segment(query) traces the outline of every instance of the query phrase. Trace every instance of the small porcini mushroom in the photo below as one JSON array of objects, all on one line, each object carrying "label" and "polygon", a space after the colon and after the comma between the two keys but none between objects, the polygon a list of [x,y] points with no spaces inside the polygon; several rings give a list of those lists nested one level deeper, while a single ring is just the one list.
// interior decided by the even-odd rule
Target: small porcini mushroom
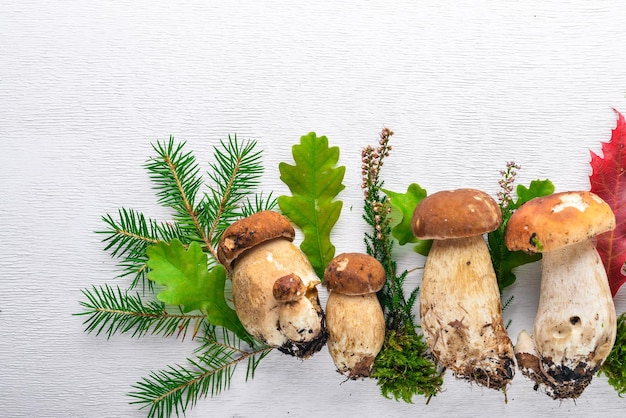
[{"label": "small porcini mushroom", "polygon": [[555,399],[576,398],[581,395],[610,352],[616,337],[616,313],[605,270],[591,237],[615,228],[615,217],[609,205],[593,193],[584,192],[563,192],[533,199],[521,206],[508,221],[505,239],[507,247],[512,251],[520,250],[530,253],[542,252],[542,273],[539,303],[534,323],[532,336],[525,331],[520,332],[515,349],[518,366],[524,375],[530,378],[550,396]]},{"label": "small porcini mushroom", "polygon": [[294,302],[299,300],[304,297],[304,295],[306,288],[300,277],[292,273],[275,280],[272,291],[275,299],[280,302]]},{"label": "small porcini mushroom", "polygon": [[[272,347],[278,348],[281,352],[303,358],[308,357],[322,348],[327,338],[324,313],[320,305],[316,287],[320,282],[307,258],[292,242],[295,236],[295,231],[287,218],[276,212],[270,211],[261,211],[234,223],[225,230],[218,245],[218,259],[229,271],[232,282],[233,302],[238,316],[243,325],[252,336]],[[281,300],[280,287],[292,297],[303,294],[295,301]],[[279,297],[274,296],[275,284]],[[293,277],[291,285],[286,277]],[[295,283],[296,291],[290,288]]]},{"label": "small porcini mushroom", "polygon": [[[278,326],[284,335],[293,342],[298,343],[304,343],[314,340],[320,334],[322,324],[319,320],[317,309],[313,305],[305,296],[307,288],[297,274],[292,274],[277,279],[273,286],[273,296],[280,303],[279,308]],[[313,287],[320,283],[318,279],[317,281],[313,281],[308,285]]]},{"label": "small porcini mushroom", "polygon": [[385,333],[385,318],[376,294],[383,287],[386,277],[384,268],[375,258],[365,254],[353,253],[344,253],[335,257],[329,264],[325,271],[324,278],[325,283],[330,292],[326,307],[326,316],[329,335],[327,344],[331,356],[338,371],[351,379],[355,379],[369,376],[375,359],[383,345]]},{"label": "small porcini mushroom", "polygon": [[502,222],[501,211],[497,203],[486,193],[473,189],[459,189],[437,192],[423,199],[414,211],[412,221],[413,233],[417,238],[434,240],[425,265],[420,292],[420,312],[421,324],[427,344],[437,361],[443,366],[453,371],[454,375],[493,389],[504,389],[514,376],[513,347],[503,324],[500,294],[489,251],[482,235],[496,229]]}]

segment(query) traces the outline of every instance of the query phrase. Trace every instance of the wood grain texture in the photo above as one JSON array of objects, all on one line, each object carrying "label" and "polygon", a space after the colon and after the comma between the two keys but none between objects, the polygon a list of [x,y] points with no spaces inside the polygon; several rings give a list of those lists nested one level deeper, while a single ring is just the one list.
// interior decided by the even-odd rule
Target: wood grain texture
[{"label": "wood grain texture", "polygon": [[[313,130],[341,147],[341,164],[346,166],[343,215],[332,236],[338,251],[363,251],[360,178],[360,149],[375,142],[383,125],[393,130],[394,151],[385,167],[386,187],[402,192],[413,181],[431,192],[458,187],[476,187],[495,195],[499,171],[509,159],[521,163],[520,182],[549,177],[560,191],[589,188],[589,150],[598,151],[616,123],[612,108],[626,112],[626,3],[617,1],[594,2],[410,1],[383,2],[331,1],[259,2],[199,1],[118,1],[104,2],[9,0],[0,4],[0,182],[0,417],[145,417],[124,395],[139,378],[189,356],[196,344],[156,338],[98,337],[84,334],[78,313],[81,288],[111,282],[118,271],[94,232],[104,227],[99,217],[123,207],[134,208],[162,220],[170,215],[158,206],[143,164],[152,153],[150,142],[170,136],[186,140],[201,161],[208,163],[211,147],[229,134],[256,139],[264,150],[265,171],[263,189],[277,195],[288,192],[278,177],[278,162],[291,160],[290,147],[303,135]],[[500,394],[446,378],[445,391],[426,405],[418,398],[413,406],[382,398],[373,381],[346,382],[335,370],[326,350],[304,362],[273,353],[260,365],[255,380],[244,384],[240,369],[230,390],[213,399],[201,401],[187,416],[249,417],[361,416],[365,417],[442,416],[617,416],[626,406],[602,378],[596,379],[579,400],[559,403],[532,390],[532,384],[518,373],[509,391],[507,405]],[[522,328],[530,329],[537,303],[539,265],[520,268],[512,305],[504,312],[513,341]],[[400,268],[419,266],[424,261],[403,248],[398,251]],[[617,312],[626,311],[626,290],[616,295]],[[420,283],[420,274],[410,276],[410,288]]]}]

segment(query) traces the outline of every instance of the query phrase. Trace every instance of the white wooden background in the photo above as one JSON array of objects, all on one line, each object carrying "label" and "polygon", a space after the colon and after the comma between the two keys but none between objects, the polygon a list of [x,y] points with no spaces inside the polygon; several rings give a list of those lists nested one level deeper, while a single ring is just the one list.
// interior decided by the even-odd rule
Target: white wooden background
[{"label": "white wooden background", "polygon": [[[360,178],[360,149],[375,142],[383,125],[394,130],[393,151],[384,172],[388,188],[402,192],[413,181],[432,192],[459,187],[476,187],[496,195],[499,171],[509,159],[523,165],[518,179],[525,184],[536,178],[551,178],[559,191],[588,188],[590,149],[599,153],[601,141],[608,141],[616,120],[612,107],[626,113],[626,3],[622,1],[591,2],[571,1],[296,1],[292,2],[168,1],[47,2],[3,0],[0,13],[0,417],[144,417],[128,400],[129,386],[151,371],[185,360],[196,344],[161,338],[100,337],[84,334],[80,316],[81,288],[113,282],[118,270],[94,232],[104,227],[100,217],[125,206],[164,220],[169,214],[158,206],[143,164],[152,153],[151,142],[172,136],[185,141],[206,167],[216,141],[232,134],[258,140],[266,168],[263,189],[279,195],[288,191],[278,178],[278,162],[291,161],[290,146],[312,130],[341,147],[341,165],[347,166],[342,217],[332,236],[338,251],[363,251]],[[446,377],[444,392],[425,405],[420,397],[411,405],[382,398],[374,381],[343,382],[325,350],[304,363],[276,353],[263,361],[254,380],[245,384],[241,368],[230,390],[215,398],[201,401],[187,416],[248,417],[362,416],[367,417],[441,416],[620,416],[626,406],[602,377],[596,379],[579,400],[558,402],[532,390],[532,383],[517,373],[506,405],[501,394]],[[510,291],[516,298],[505,314],[514,341],[520,329],[531,327],[537,302],[539,264],[520,269],[518,282]],[[418,266],[424,261],[403,248],[398,253],[401,268]],[[626,289],[615,298],[618,312],[626,311]],[[411,276],[411,287],[420,283],[419,272]]]}]

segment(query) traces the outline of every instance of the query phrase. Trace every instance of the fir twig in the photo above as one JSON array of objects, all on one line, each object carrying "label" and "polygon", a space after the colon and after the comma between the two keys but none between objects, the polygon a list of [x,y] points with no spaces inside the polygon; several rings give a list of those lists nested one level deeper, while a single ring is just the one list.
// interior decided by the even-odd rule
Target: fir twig
[{"label": "fir twig", "polygon": [[[256,141],[246,141],[242,143],[235,137],[229,137],[227,142],[221,141],[222,149],[214,147],[214,155],[217,161],[211,164],[209,175],[214,184],[210,188],[210,192],[206,193],[198,208],[198,215],[203,225],[207,225],[205,240],[214,257],[217,258],[214,249],[224,230],[235,220],[242,217],[241,202],[247,196],[258,186],[263,170],[260,162],[261,152],[255,150]],[[276,204],[270,202],[268,206],[272,207]],[[259,196],[259,202],[264,201]]]},{"label": "fir twig", "polygon": [[86,332],[98,335],[102,333],[106,334],[108,338],[117,333],[122,334],[132,332],[132,337],[140,337],[150,333],[167,337],[175,335],[184,339],[190,326],[192,326],[192,338],[194,338],[199,328],[205,321],[205,316],[200,314],[184,314],[180,311],[176,313],[168,311],[163,303],[155,301],[143,301],[138,293],[132,294],[122,291],[119,287],[115,289],[108,285],[99,288],[94,286],[91,290],[87,289],[82,291],[87,300],[79,303],[87,310],[77,315],[85,315],[89,316],[84,322]]},{"label": "fir twig", "polygon": [[203,241],[209,246],[205,229],[201,224],[195,206],[197,194],[203,182],[198,164],[192,153],[184,151],[185,142],[176,144],[171,136],[168,142],[157,141],[153,146],[158,155],[147,162],[146,166],[155,185],[159,203],[174,210],[174,218],[182,231],[192,239]]},{"label": "fir twig", "polygon": [[249,197],[241,206],[241,217],[247,217],[258,212],[272,210],[277,206],[277,200],[272,197],[272,192],[270,192],[268,196],[264,198],[263,193],[255,194],[253,202]]},{"label": "fir twig", "polygon": [[108,227],[104,230],[96,232],[105,235],[103,241],[106,245],[105,250],[110,252],[112,257],[121,259],[118,264],[123,270],[119,277],[135,275],[129,288],[133,289],[140,283],[151,290],[152,282],[146,280],[147,265],[146,267],[147,258],[145,253],[147,246],[163,241],[169,241],[175,238],[184,239],[183,234],[178,225],[171,223],[164,223],[151,219],[146,218],[143,214],[132,209],[120,208],[118,212],[118,217],[114,218],[109,213],[101,218]]},{"label": "fir twig", "polygon": [[[105,249],[114,257],[120,259],[119,264],[123,269],[121,276],[134,275],[133,282],[128,290],[107,286],[83,290],[86,300],[79,303],[85,310],[77,315],[88,316],[84,323],[86,332],[107,335],[130,333],[134,338],[152,334],[185,338],[188,332],[202,342],[195,358],[189,359],[186,366],[170,366],[166,370],[155,372],[134,386],[137,390],[131,393],[138,403],[148,407],[150,416],[166,416],[183,413],[201,397],[216,395],[229,386],[236,365],[242,362],[247,364],[246,379],[252,378],[259,361],[269,353],[272,349],[254,341],[250,347],[229,331],[209,324],[206,315],[183,313],[181,307],[168,306],[155,300],[144,300],[139,294],[129,292],[140,282],[148,282],[146,288],[154,294],[152,282],[147,279],[147,248],[162,242],[171,242],[176,238],[186,247],[196,240],[210,255],[207,268],[217,262],[216,247],[223,230],[238,218],[258,211],[271,209],[276,206],[276,199],[253,194],[263,170],[260,160],[261,152],[254,149],[256,141],[243,142],[229,136],[228,141],[220,141],[220,147],[214,147],[215,160],[208,175],[213,184],[205,184],[193,153],[185,151],[185,143],[175,143],[173,138],[152,145],[157,154],[145,166],[156,186],[159,203],[174,210],[172,223],[161,223],[131,209],[119,209],[117,218],[108,214],[102,218],[107,227],[98,233],[104,234]],[[199,198],[203,185],[208,190]]]},{"label": "fir twig", "polygon": [[202,346],[198,348],[196,357],[187,359],[188,365],[184,366],[180,365],[170,366],[163,370],[152,373],[134,386],[135,391],[128,394],[135,399],[134,404],[142,404],[144,409],[149,407],[148,417],[160,417],[184,414],[188,408],[193,407],[199,399],[209,396],[216,396],[224,390],[228,389],[236,368],[242,362],[246,362],[246,380],[253,378],[256,369],[260,361],[271,352],[272,348],[262,345],[247,347],[234,334],[207,324]]}]

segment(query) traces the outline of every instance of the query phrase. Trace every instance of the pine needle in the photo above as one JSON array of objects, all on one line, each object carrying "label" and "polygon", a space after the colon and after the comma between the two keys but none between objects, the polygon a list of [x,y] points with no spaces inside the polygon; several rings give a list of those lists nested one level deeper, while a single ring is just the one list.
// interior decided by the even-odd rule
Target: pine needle
[{"label": "pine needle", "polygon": [[258,185],[263,171],[260,162],[261,152],[255,150],[256,141],[238,141],[236,137],[229,136],[228,142],[220,141],[221,148],[214,147],[214,157],[217,161],[211,164],[211,170],[208,174],[213,183],[210,187],[210,192],[205,194],[197,209],[203,225],[207,225],[207,238],[212,245],[216,245],[223,232],[233,221],[242,217],[241,203]]},{"label": "pine needle", "polygon": [[228,389],[237,366],[242,362],[246,362],[246,381],[254,376],[254,372],[260,361],[273,350],[269,347],[262,345],[249,347],[233,334],[226,330],[207,325],[205,330],[206,336],[202,338],[203,345],[198,348],[196,358],[187,358],[187,364],[170,366],[163,370],[152,373],[132,387],[136,390],[128,394],[135,399],[132,404],[143,404],[142,408],[149,408],[148,417],[163,417],[184,414],[188,408],[193,407],[200,398],[213,397]]},{"label": "pine needle", "polygon": [[185,141],[177,144],[171,136],[168,142],[157,141],[153,146],[158,155],[147,162],[146,166],[155,185],[160,204],[175,210],[174,218],[181,229],[185,231],[190,237],[194,237],[201,241],[206,241],[205,232],[199,221],[195,210],[196,196],[203,182],[198,164],[193,154],[184,150]]},{"label": "pine needle", "polygon": [[108,227],[104,230],[96,232],[106,236],[103,240],[106,245],[105,250],[110,252],[112,257],[121,259],[118,265],[123,269],[119,277],[135,275],[129,289],[133,289],[141,283],[144,289],[152,289],[152,283],[146,279],[147,265],[146,248],[161,241],[170,241],[175,238],[183,239],[183,233],[177,225],[172,223],[159,222],[153,219],[148,219],[141,213],[132,209],[120,208],[116,219],[110,213],[101,218]]},{"label": "pine needle", "polygon": [[[190,332],[192,339],[203,342],[194,357],[186,359],[186,364],[170,366],[163,370],[154,372],[133,386],[136,390],[129,394],[138,403],[149,409],[149,416],[160,417],[183,414],[201,398],[216,395],[229,387],[236,365],[246,362],[246,380],[252,378],[259,363],[272,349],[253,340],[250,346],[229,331],[208,323],[208,318],[197,311],[184,313],[181,306],[170,306],[156,300],[153,282],[147,278],[148,268],[147,249],[164,242],[180,241],[186,249],[194,242],[202,243],[202,251],[209,253],[207,268],[211,268],[218,263],[215,249],[223,230],[240,217],[276,207],[276,201],[270,194],[267,198],[254,193],[263,170],[260,160],[261,152],[255,150],[256,141],[241,141],[229,136],[228,141],[220,141],[220,145],[214,148],[214,159],[208,176],[212,183],[206,184],[193,153],[185,151],[185,142],[175,142],[173,136],[167,141],[158,141],[152,145],[157,155],[145,164],[155,186],[159,203],[173,210],[173,222],[158,222],[135,210],[123,208],[115,216],[108,214],[102,217],[107,228],[97,233],[104,235],[105,250],[117,259],[122,272],[118,277],[133,276],[133,280],[127,291],[108,285],[82,290],[85,300],[79,303],[85,310],[75,315],[86,316],[84,332],[105,335],[109,338],[115,334],[128,334],[137,338],[150,334],[184,339]],[[140,282],[147,296],[131,292]],[[224,296],[224,303],[228,303],[228,290]],[[200,196],[202,186],[207,190]]]},{"label": "pine needle", "polygon": [[258,194],[255,194],[253,202],[249,197],[241,206],[241,213],[242,217],[247,217],[255,213],[263,211],[273,210],[277,205],[277,200],[272,197],[272,192],[270,192],[268,196],[264,197],[262,193]]},{"label": "pine needle", "polygon": [[143,301],[138,293],[130,294],[120,289],[106,285],[102,287],[94,287],[90,290],[86,289],[82,291],[87,300],[79,303],[87,310],[76,315],[86,315],[90,316],[83,322],[86,326],[85,333],[106,334],[108,338],[117,333],[124,334],[130,332],[132,337],[140,337],[150,333],[167,337],[175,335],[184,339],[190,326],[192,326],[192,338],[195,336],[200,326],[205,320],[205,316],[200,314],[185,314],[181,312],[175,313],[167,311],[163,303],[155,301]]}]

